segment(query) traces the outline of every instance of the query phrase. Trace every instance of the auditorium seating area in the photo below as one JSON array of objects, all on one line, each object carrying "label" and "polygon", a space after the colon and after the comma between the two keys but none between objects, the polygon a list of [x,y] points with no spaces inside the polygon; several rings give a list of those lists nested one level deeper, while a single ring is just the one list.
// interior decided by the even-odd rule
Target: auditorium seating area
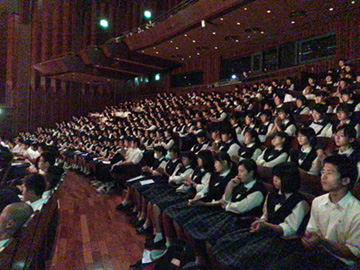
[{"label": "auditorium seating area", "polygon": [[[359,75],[352,80],[347,80],[344,89],[340,90],[340,82],[345,75],[338,71],[339,78],[332,89],[326,88],[321,80],[313,86],[316,94],[321,92],[326,98],[320,101],[310,97],[307,101],[311,113],[305,115],[295,114],[298,103],[292,100],[304,95],[299,91],[289,90],[287,85],[274,80],[268,83],[237,86],[234,91],[220,92],[206,90],[182,94],[177,94],[170,92],[160,93],[153,97],[141,100],[127,101],[117,106],[107,107],[104,111],[78,117],[73,116],[72,121],[57,123],[55,128],[40,128],[35,132],[20,133],[13,144],[11,140],[2,140],[5,146],[13,149],[18,146],[20,156],[24,154],[23,143],[30,140],[34,143],[59,149],[58,164],[85,176],[92,183],[98,179],[99,173],[117,162],[113,161],[118,152],[126,157],[126,149],[130,147],[129,143],[136,137],[141,141],[139,146],[143,153],[143,159],[137,165],[131,165],[119,174],[112,175],[116,183],[110,192],[121,194],[126,186],[126,180],[141,174],[141,167],[152,166],[154,149],[160,145],[168,151],[177,146],[181,152],[191,151],[197,143],[197,135],[203,131],[209,149],[215,153],[221,151],[213,135],[218,133],[225,128],[230,128],[236,141],[239,139],[240,149],[246,146],[243,141],[246,130],[251,129],[259,130],[262,112],[266,109],[270,111],[270,122],[277,122],[281,106],[286,107],[297,128],[307,124],[312,118],[312,110],[318,103],[324,106],[330,106],[334,109],[347,102],[353,107],[348,116],[354,127],[359,128]],[[50,256],[57,226],[57,198],[61,183],[40,211],[36,211],[31,219],[23,226],[20,235],[11,240],[2,252],[1,269],[44,269],[46,261]],[[315,175],[301,170],[301,189],[310,200],[315,196],[323,194],[318,171]],[[316,148],[330,155],[338,150],[333,134],[328,137],[318,136]],[[272,176],[271,167],[258,164],[258,178],[264,182],[270,191],[272,187]],[[273,137],[265,131],[261,150],[271,147]],[[290,136],[290,152],[296,151],[299,147],[296,132]],[[329,113],[325,116],[333,126],[339,124],[337,113]],[[358,199],[360,194],[360,183],[358,182],[352,192]],[[359,151],[359,132],[357,138],[352,144],[355,151]],[[3,174],[2,184],[9,183],[8,173]],[[342,100],[343,94],[347,96],[351,89],[350,101]],[[298,90],[306,87],[297,85]],[[291,101],[284,102],[285,96]],[[253,122],[249,122],[248,118],[253,118]]]}]

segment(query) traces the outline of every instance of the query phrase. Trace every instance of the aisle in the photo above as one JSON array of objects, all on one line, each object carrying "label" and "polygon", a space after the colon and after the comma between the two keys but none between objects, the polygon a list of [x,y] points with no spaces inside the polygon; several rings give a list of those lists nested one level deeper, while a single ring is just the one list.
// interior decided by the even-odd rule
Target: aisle
[{"label": "aisle", "polygon": [[128,222],[128,217],[123,213],[115,212],[115,206],[122,200],[121,196],[97,194],[85,178],[69,171],[61,188],[60,197],[60,221],[58,229],[58,236],[55,245],[55,250],[50,270],[58,270],[63,269],[70,270],[93,269],[125,270],[141,256],[144,241],[144,237],[137,235],[135,231]]}]

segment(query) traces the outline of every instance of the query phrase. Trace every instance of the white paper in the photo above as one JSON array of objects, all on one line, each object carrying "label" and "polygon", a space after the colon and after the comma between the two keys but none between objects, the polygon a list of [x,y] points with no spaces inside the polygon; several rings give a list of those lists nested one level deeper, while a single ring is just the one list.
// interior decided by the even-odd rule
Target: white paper
[{"label": "white paper", "polygon": [[111,161],[107,160],[103,160],[102,163],[105,164],[111,164]]},{"label": "white paper", "polygon": [[140,183],[142,186],[150,184],[155,183],[154,180],[150,179],[145,180],[141,181],[140,182]]},{"label": "white paper", "polygon": [[132,182],[138,180],[139,180],[145,177],[146,176],[141,175],[136,177],[135,177],[128,180],[125,182]]}]

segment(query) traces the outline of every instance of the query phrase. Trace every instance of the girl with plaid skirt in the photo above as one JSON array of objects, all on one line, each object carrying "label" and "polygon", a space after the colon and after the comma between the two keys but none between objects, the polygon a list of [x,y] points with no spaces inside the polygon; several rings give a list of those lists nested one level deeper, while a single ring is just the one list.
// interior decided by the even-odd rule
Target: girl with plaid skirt
[{"label": "girl with plaid skirt", "polygon": [[220,238],[213,247],[211,252],[217,262],[225,269],[265,269],[272,261],[276,260],[291,250],[290,242],[282,237],[294,236],[303,229],[304,222],[303,221],[309,211],[309,205],[303,195],[299,193],[300,183],[300,179],[298,167],[293,163],[283,163],[276,165],[273,169],[273,184],[276,190],[269,193],[266,199],[261,218],[251,224],[250,230],[244,231],[244,229],[230,233]]}]

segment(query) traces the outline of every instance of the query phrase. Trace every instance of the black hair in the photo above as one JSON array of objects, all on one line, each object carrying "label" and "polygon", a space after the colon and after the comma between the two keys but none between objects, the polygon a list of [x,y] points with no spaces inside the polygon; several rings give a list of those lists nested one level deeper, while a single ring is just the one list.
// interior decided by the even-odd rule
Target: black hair
[{"label": "black hair", "polygon": [[284,162],[286,163],[281,163],[273,167],[272,172],[273,176],[278,176],[281,180],[281,191],[284,193],[288,193],[297,192],[300,188],[301,184],[300,179],[300,173],[298,167],[295,163],[289,162]]},{"label": "black hair", "polygon": [[296,100],[298,100],[302,101],[302,104],[306,106],[308,102],[305,96],[303,95],[301,95],[297,97]]},{"label": "black hair", "polygon": [[55,164],[55,159],[56,159],[53,153],[49,152],[43,152],[41,155],[41,156],[44,160],[44,162],[48,162],[50,165],[51,166]]},{"label": "black hair", "polygon": [[314,110],[319,113],[323,116],[326,114],[327,110],[328,109],[326,105],[317,104],[311,109]]},{"label": "black hair", "polygon": [[277,136],[281,138],[285,139],[283,146],[283,148],[287,153],[291,148],[291,138],[286,132],[280,131],[281,132],[277,132],[272,135],[272,138],[275,138]]},{"label": "black hair", "polygon": [[248,172],[253,171],[253,175],[255,179],[257,175],[257,166],[256,162],[252,159],[244,159],[240,161],[237,166],[238,167],[242,165],[243,165]]},{"label": "black hair", "polygon": [[169,151],[170,152],[172,152],[175,153],[179,158],[180,154],[180,150],[178,146],[174,146],[170,148]]},{"label": "black hair", "polygon": [[345,124],[341,126],[336,129],[336,133],[341,130],[344,130],[344,135],[350,139],[356,139],[357,133],[354,127],[347,124]]},{"label": "black hair", "polygon": [[[232,160],[231,159],[231,158],[228,153],[224,152],[221,151],[221,152],[215,154],[215,160],[216,160],[222,163],[222,162],[226,161],[228,165],[228,169],[230,169],[232,173],[235,173],[234,169],[236,169]],[[236,172],[237,174],[237,171]]]},{"label": "black hair", "polygon": [[0,196],[1,200],[0,201],[0,214],[4,208],[8,205],[16,202],[20,202],[20,200],[17,194],[13,191],[9,189],[0,189]]},{"label": "black hair", "polygon": [[156,146],[155,148],[154,146],[154,151],[156,151],[160,152],[165,156],[167,154],[167,150],[162,146]]},{"label": "black hair", "polygon": [[358,174],[356,164],[353,162],[347,157],[343,155],[335,155],[325,158],[324,162],[324,164],[328,163],[334,165],[339,173],[341,178],[349,178],[350,182],[348,186],[348,190],[351,190],[354,186],[356,182]]},{"label": "black hair", "polygon": [[30,174],[24,178],[24,183],[27,190],[33,191],[36,196],[40,197],[46,189],[46,184],[44,176],[43,176],[39,174]]},{"label": "black hair", "polygon": [[182,153],[182,157],[185,157],[189,159],[191,168],[195,168],[196,166],[196,155],[191,151],[187,151]]},{"label": "black hair", "polygon": [[209,150],[203,150],[198,153],[197,158],[198,158],[202,159],[203,163],[203,167],[205,171],[209,172],[213,172],[214,170],[214,158],[212,152]]},{"label": "black hair", "polygon": [[337,112],[341,112],[340,111],[345,113],[349,115],[349,113],[350,115],[352,111],[349,105],[345,103],[340,103],[342,104],[339,104],[337,108]]},{"label": "black hair", "polygon": [[269,119],[270,118],[272,117],[272,113],[271,110],[267,109],[265,110],[264,110],[260,112],[260,116],[262,115],[266,115]]},{"label": "black hair", "polygon": [[317,143],[317,137],[315,132],[313,128],[309,127],[302,127],[297,130],[297,137],[300,134],[304,135],[309,141],[310,144],[313,148],[316,147]]}]

